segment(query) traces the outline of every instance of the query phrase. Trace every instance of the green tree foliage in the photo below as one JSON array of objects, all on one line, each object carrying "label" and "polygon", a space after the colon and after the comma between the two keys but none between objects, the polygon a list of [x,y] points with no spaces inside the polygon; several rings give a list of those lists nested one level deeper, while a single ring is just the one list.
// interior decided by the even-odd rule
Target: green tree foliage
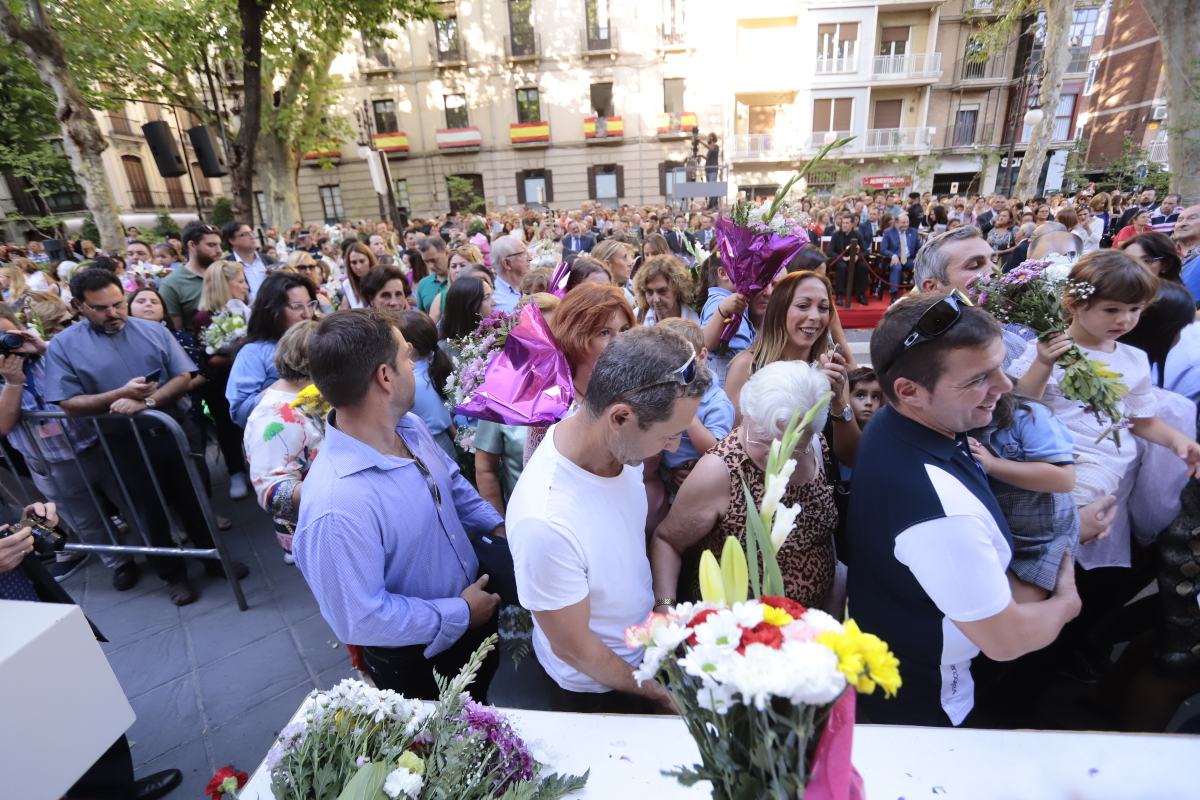
[{"label": "green tree foliage", "polygon": [[219,227],[234,220],[233,208],[231,200],[227,197],[222,196],[215,200],[208,216],[208,220],[211,224]]},{"label": "green tree foliage", "polygon": [[484,199],[475,193],[472,181],[460,176],[450,176],[446,179],[449,196],[450,208],[460,213],[484,213],[486,209],[486,203]]},{"label": "green tree foliage", "polygon": [[157,241],[163,241],[170,235],[177,236],[181,234],[181,229],[179,225],[171,216],[168,212],[164,211],[158,215],[153,231]]}]

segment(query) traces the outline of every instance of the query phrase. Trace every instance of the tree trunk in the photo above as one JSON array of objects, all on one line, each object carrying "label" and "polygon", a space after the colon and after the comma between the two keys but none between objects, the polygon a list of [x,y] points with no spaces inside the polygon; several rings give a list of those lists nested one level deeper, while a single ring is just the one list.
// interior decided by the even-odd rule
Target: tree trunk
[{"label": "tree trunk", "polygon": [[258,184],[265,197],[271,225],[281,232],[300,220],[298,176],[302,154],[278,137],[269,134],[261,137],[257,161]]},{"label": "tree trunk", "polygon": [[255,175],[255,159],[262,122],[264,88],[262,70],[263,44],[262,28],[265,17],[271,5],[271,0],[238,0],[238,10],[241,27],[241,42],[243,69],[244,100],[240,127],[232,143],[230,166],[234,217],[239,221],[250,223],[254,220],[253,180]]},{"label": "tree trunk", "polygon": [[1064,76],[1071,57],[1069,40],[1074,4],[1070,2],[1050,2],[1045,4],[1046,31],[1042,56],[1044,68],[1038,103],[1043,112],[1043,119],[1031,132],[1016,184],[1012,193],[1016,198],[1029,199],[1037,193],[1037,186],[1053,136],[1055,124],[1055,113],[1059,104]]},{"label": "tree trunk", "polygon": [[69,69],[63,44],[57,33],[47,22],[39,0],[29,0],[31,23],[27,26],[18,20],[7,3],[0,3],[0,27],[9,41],[22,47],[42,79],[54,92],[56,99],[56,113],[63,135],[63,146],[75,176],[84,193],[85,204],[95,221],[101,236],[100,246],[107,252],[118,253],[124,250],[125,236],[118,209],[104,167],[102,155],[108,144]]},{"label": "tree trunk", "polygon": [[1200,19],[1200,0],[1142,0],[1142,5],[1159,32],[1167,80],[1168,112],[1168,149],[1171,192],[1179,193],[1184,206],[1200,203],[1200,87],[1200,40],[1193,26],[1182,21]]}]

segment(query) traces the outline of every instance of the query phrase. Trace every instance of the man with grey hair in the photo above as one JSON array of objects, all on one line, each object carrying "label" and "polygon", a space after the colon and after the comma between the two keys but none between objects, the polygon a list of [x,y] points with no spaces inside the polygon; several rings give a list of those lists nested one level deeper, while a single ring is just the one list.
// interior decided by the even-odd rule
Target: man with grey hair
[{"label": "man with grey hair", "polygon": [[523,471],[508,504],[506,526],[521,604],[534,613],[533,649],[546,675],[545,685],[554,710],[582,712],[646,712],[670,708],[667,692],[654,682],[638,685],[633,676],[643,651],[624,642],[625,628],[644,622],[655,604],[645,537],[647,506],[641,462],[666,449],[674,449],[693,418],[712,377],[686,339],[660,326],[639,326],[619,335],[598,359],[578,413],[551,427]]},{"label": "man with grey hair", "polygon": [[492,245],[491,252],[492,266],[496,276],[492,298],[495,309],[513,314],[521,298],[520,287],[521,281],[530,266],[530,257],[525,243],[515,236],[506,236],[498,238]]}]

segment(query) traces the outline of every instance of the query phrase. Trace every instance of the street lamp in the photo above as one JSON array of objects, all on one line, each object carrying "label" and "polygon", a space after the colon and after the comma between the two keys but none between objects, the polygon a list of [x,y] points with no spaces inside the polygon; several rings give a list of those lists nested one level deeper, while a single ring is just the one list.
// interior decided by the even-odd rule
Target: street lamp
[{"label": "street lamp", "polygon": [[378,150],[374,140],[374,120],[370,109],[368,100],[364,99],[361,106],[355,110],[358,133],[357,150],[360,157],[367,163],[380,208],[380,217],[391,221],[397,233],[403,228],[399,212],[395,202],[387,154]]},{"label": "street lamp", "polygon": [[1028,110],[1025,114],[1023,120],[1024,124],[1032,128],[1040,124],[1044,117],[1044,113],[1041,108],[1036,107]]}]

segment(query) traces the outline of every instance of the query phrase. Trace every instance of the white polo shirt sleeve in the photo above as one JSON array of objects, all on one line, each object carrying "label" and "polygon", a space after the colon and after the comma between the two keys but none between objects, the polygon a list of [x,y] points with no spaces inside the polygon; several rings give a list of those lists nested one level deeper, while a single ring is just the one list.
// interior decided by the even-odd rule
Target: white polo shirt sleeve
[{"label": "white polo shirt sleeve", "polygon": [[1011,589],[1006,576],[1006,565],[1002,563],[991,530],[975,515],[955,515],[922,522],[907,529],[896,537],[895,557],[908,567],[929,597],[948,619],[963,622],[973,622],[993,616],[1004,610],[1011,601]]}]

